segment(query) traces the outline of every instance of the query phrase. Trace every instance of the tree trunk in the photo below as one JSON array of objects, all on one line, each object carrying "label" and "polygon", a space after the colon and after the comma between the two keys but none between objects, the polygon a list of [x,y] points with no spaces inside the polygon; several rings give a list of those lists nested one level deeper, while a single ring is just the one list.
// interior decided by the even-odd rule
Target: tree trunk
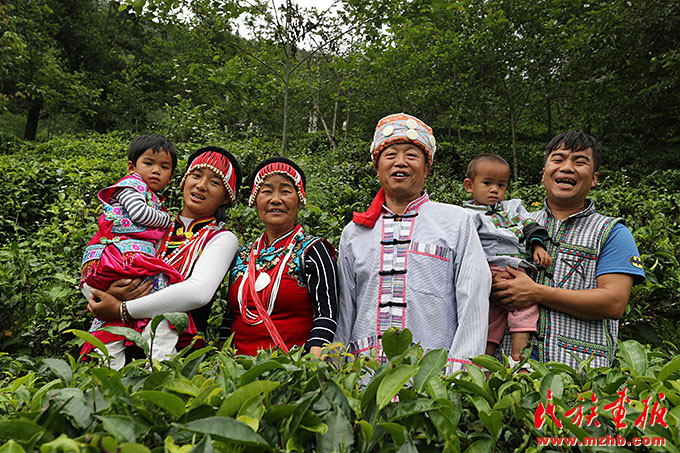
[{"label": "tree trunk", "polygon": [[513,162],[513,175],[514,181],[518,181],[518,157],[516,139],[516,126],[515,111],[514,106],[511,106],[510,111],[510,116],[511,134],[512,140]]},{"label": "tree trunk", "polygon": [[343,139],[344,140],[348,139],[347,138],[349,127],[350,113],[349,106],[347,106],[346,120],[345,121],[343,125],[344,132]]},{"label": "tree trunk", "polygon": [[32,102],[29,108],[27,116],[27,120],[25,126],[24,136],[24,140],[35,140],[36,137],[39,119],[42,106],[42,98],[35,98]]},{"label": "tree trunk", "polygon": [[552,126],[552,109],[551,100],[550,96],[546,96],[546,102],[547,124],[547,128],[548,136],[549,138],[553,137]]},{"label": "tree trunk", "polygon": [[481,108],[482,106],[482,136],[485,137],[487,136],[487,124],[488,114],[487,107],[485,102],[483,102]]},{"label": "tree trunk", "polygon": [[283,120],[282,140],[281,147],[281,156],[285,157],[286,148],[287,142],[288,118],[289,102],[289,90],[290,72],[289,61],[286,57],[285,67],[284,84],[284,97]]}]

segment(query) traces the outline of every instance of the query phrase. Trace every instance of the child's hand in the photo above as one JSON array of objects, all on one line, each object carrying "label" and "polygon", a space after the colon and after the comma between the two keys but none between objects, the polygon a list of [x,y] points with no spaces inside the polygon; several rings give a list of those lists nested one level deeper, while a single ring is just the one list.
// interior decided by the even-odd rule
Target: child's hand
[{"label": "child's hand", "polygon": [[534,248],[533,257],[534,261],[545,268],[549,268],[552,264],[552,259],[546,249],[539,245],[536,245]]}]

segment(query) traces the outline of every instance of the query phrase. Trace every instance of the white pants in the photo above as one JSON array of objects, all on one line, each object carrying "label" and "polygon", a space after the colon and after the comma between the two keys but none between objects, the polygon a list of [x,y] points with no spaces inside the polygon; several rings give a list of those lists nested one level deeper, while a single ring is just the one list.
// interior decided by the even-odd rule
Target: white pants
[{"label": "white pants", "polygon": [[[179,337],[179,333],[170,327],[168,321],[164,319],[158,325],[155,334],[152,351],[152,359],[160,361],[167,359],[176,352],[175,348]],[[125,364],[125,344],[126,340],[121,340],[108,343],[106,346],[108,350],[110,358],[110,368],[116,370],[121,369]],[[142,332],[142,335],[149,345],[151,343],[151,322],[148,323]]]}]

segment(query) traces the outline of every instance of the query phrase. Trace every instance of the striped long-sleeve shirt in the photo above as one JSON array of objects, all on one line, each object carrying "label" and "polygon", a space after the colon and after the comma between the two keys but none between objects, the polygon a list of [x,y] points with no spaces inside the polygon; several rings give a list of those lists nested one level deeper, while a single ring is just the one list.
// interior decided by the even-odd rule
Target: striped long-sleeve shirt
[{"label": "striped long-sleeve shirt", "polygon": [[145,196],[137,190],[131,187],[123,187],[115,193],[111,200],[111,206],[121,205],[128,214],[130,220],[135,224],[153,228],[167,228],[172,224],[173,220],[169,214],[160,210],[155,209],[147,204]]}]

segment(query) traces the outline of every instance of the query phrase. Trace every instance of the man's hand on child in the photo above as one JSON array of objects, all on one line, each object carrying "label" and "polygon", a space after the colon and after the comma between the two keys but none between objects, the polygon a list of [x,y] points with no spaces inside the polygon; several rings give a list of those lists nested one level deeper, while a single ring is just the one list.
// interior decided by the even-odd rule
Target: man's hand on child
[{"label": "man's hand on child", "polygon": [[[506,267],[506,273],[497,274],[493,277],[492,286],[491,300],[501,305],[507,309],[520,309],[536,304],[534,298],[536,287],[540,286],[532,280],[527,274],[507,266]],[[510,278],[499,277],[503,274],[508,274]]]}]

